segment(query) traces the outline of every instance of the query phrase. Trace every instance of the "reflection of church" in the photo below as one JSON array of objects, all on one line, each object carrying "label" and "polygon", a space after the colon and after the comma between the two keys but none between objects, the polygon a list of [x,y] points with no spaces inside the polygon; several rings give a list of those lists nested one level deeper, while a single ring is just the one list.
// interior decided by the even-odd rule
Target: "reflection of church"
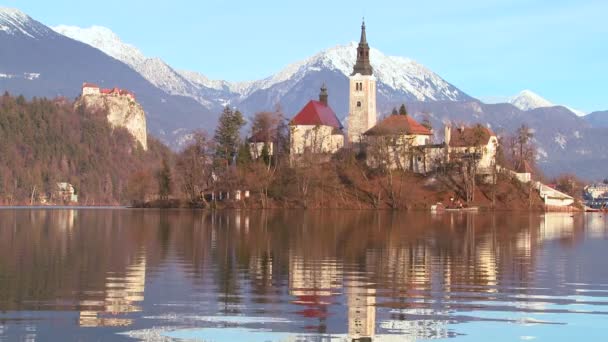
[{"label": "reflection of church", "polygon": [[326,328],[325,321],[329,314],[329,306],[332,302],[335,293],[339,291],[342,274],[342,269],[338,264],[337,260],[306,260],[301,256],[291,253],[289,259],[290,272],[289,285],[289,293],[296,298],[292,303],[302,307],[298,312],[301,317],[317,319],[320,324],[316,327],[308,327],[315,328],[316,332],[324,333]]},{"label": "reflection of church", "polygon": [[144,300],[144,296],[146,269],[146,259],[145,254],[134,264],[129,266],[124,276],[108,276],[106,279],[106,286],[105,297],[102,301],[88,300],[84,300],[80,302],[81,307],[93,306],[96,307],[103,307],[103,311],[91,310],[81,310],[79,318],[79,326],[84,327],[117,326],[128,326],[132,324],[132,320],[118,317],[118,315],[142,311],[138,304]]}]

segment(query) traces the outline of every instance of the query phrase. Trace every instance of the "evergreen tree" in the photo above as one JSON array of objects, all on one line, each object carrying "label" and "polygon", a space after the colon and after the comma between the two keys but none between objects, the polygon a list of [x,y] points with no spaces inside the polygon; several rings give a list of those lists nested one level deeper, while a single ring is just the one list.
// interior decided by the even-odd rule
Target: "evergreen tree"
[{"label": "evergreen tree", "polygon": [[270,165],[271,159],[270,151],[268,143],[265,143],[262,149],[261,153],[261,157],[262,159],[266,165]]},{"label": "evergreen tree", "polygon": [[167,200],[172,191],[172,180],[170,167],[168,162],[166,158],[163,158],[162,165],[160,169],[157,173],[157,179],[159,192],[159,196],[161,200]]},{"label": "evergreen tree", "polygon": [[392,115],[398,115],[399,113],[396,107],[395,106],[392,110]]},{"label": "evergreen tree", "polygon": [[237,156],[237,165],[242,166],[249,165],[252,161],[251,151],[250,147],[248,143],[245,143],[240,145]]},{"label": "evergreen tree", "polygon": [[215,132],[214,139],[217,145],[216,154],[217,158],[226,162],[227,165],[231,164],[237,153],[240,145],[240,130],[245,124],[245,120],[241,112],[237,110],[233,111],[229,106],[226,106],[223,111],[219,119],[218,126]]},{"label": "evergreen tree", "polygon": [[399,115],[408,115],[407,110],[405,104],[402,104],[399,109]]}]

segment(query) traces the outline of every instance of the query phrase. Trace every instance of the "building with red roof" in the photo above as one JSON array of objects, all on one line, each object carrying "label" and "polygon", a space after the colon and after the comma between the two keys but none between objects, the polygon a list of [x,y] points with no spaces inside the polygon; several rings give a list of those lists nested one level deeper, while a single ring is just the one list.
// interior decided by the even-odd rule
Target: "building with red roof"
[{"label": "building with red roof", "polygon": [[292,155],[298,155],[306,152],[319,153],[334,153],[344,146],[344,138],[343,127],[335,113],[328,104],[328,95],[326,86],[323,84],[319,97],[319,101],[312,100],[307,103],[302,109],[289,123],[290,129],[290,149]]},{"label": "building with red roof", "polygon": [[460,125],[454,129],[450,124],[446,124],[444,131],[444,137],[447,150],[446,158],[447,162],[454,161],[465,158],[474,158],[477,164],[477,174],[491,174],[496,161],[496,155],[498,147],[498,139],[495,133],[487,127],[478,124],[474,126],[468,126]]},{"label": "building with red roof", "polygon": [[368,130],[363,134],[369,166],[386,167],[394,169],[410,170],[417,173],[425,173],[434,170],[443,158],[444,152],[441,145],[431,145],[433,134],[431,129],[419,123],[410,115],[390,115]]},{"label": "building with red roof", "polygon": [[135,95],[130,91],[125,89],[121,89],[116,87],[109,89],[105,88],[101,88],[96,84],[84,82],[82,88],[82,96],[89,95],[103,95],[122,96],[126,97],[132,100],[135,100]]}]

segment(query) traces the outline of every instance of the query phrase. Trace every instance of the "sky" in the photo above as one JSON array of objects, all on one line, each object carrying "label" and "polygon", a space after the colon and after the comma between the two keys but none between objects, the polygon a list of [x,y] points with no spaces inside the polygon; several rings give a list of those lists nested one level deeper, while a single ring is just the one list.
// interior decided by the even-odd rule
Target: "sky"
[{"label": "sky", "polygon": [[527,88],[557,104],[567,105],[587,112],[608,109],[608,24],[608,0],[441,0],[412,1],[408,0],[340,1],[318,0],[295,1],[187,0],[159,1],[128,0],[80,1],[4,0],[1,5],[17,8],[50,27],[61,24],[85,27],[96,25],[108,27],[120,36],[122,40],[137,47],[148,56],[161,58],[174,68],[197,71],[211,78],[238,81],[260,79],[277,72],[289,64],[301,60],[329,47],[358,40],[361,18],[365,17],[369,44],[388,55],[408,57],[426,66],[463,91],[476,98],[501,98],[511,96]]}]

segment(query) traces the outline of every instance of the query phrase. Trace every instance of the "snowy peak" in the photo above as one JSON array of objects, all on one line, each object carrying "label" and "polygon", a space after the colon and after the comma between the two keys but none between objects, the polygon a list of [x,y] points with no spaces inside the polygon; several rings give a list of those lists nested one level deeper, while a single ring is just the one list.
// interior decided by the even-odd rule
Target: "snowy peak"
[{"label": "snowy peak", "polygon": [[[516,96],[509,99],[509,102],[521,110],[526,111],[535,109],[540,108],[553,107],[559,105],[554,104],[546,99],[535,93],[529,90],[524,90]],[[567,106],[562,106],[579,116],[583,116],[587,113]]]},{"label": "snowy peak", "polygon": [[551,107],[555,106],[554,104],[537,94],[529,90],[523,90],[517,95],[509,100],[509,102],[521,110],[526,111],[536,109],[536,108]]},{"label": "snowy peak", "polygon": [[144,62],[146,58],[140,50],[133,46],[125,43],[112,31],[106,27],[98,26],[92,26],[88,28],[82,28],[74,26],[60,25],[51,28],[58,33],[96,48],[110,56],[123,62],[132,67]]},{"label": "snowy peak", "polygon": [[[448,100],[457,101],[470,98],[468,96],[422,65],[410,59],[385,55],[377,49],[370,48],[370,58],[376,80],[390,90],[405,93],[419,101]],[[324,50],[313,56],[290,65],[279,72],[262,80],[237,84],[232,88],[245,94],[253,90],[266,89],[280,83],[287,82],[295,84],[311,72],[325,70],[337,71],[345,76],[349,76],[352,72],[356,59],[356,51],[357,43],[351,42],[350,44],[337,46]]]},{"label": "snowy peak", "polygon": [[45,26],[34,20],[24,13],[17,9],[4,7],[0,7],[0,33],[4,32],[11,35],[23,35],[32,38],[40,38],[48,35],[51,31]]}]

